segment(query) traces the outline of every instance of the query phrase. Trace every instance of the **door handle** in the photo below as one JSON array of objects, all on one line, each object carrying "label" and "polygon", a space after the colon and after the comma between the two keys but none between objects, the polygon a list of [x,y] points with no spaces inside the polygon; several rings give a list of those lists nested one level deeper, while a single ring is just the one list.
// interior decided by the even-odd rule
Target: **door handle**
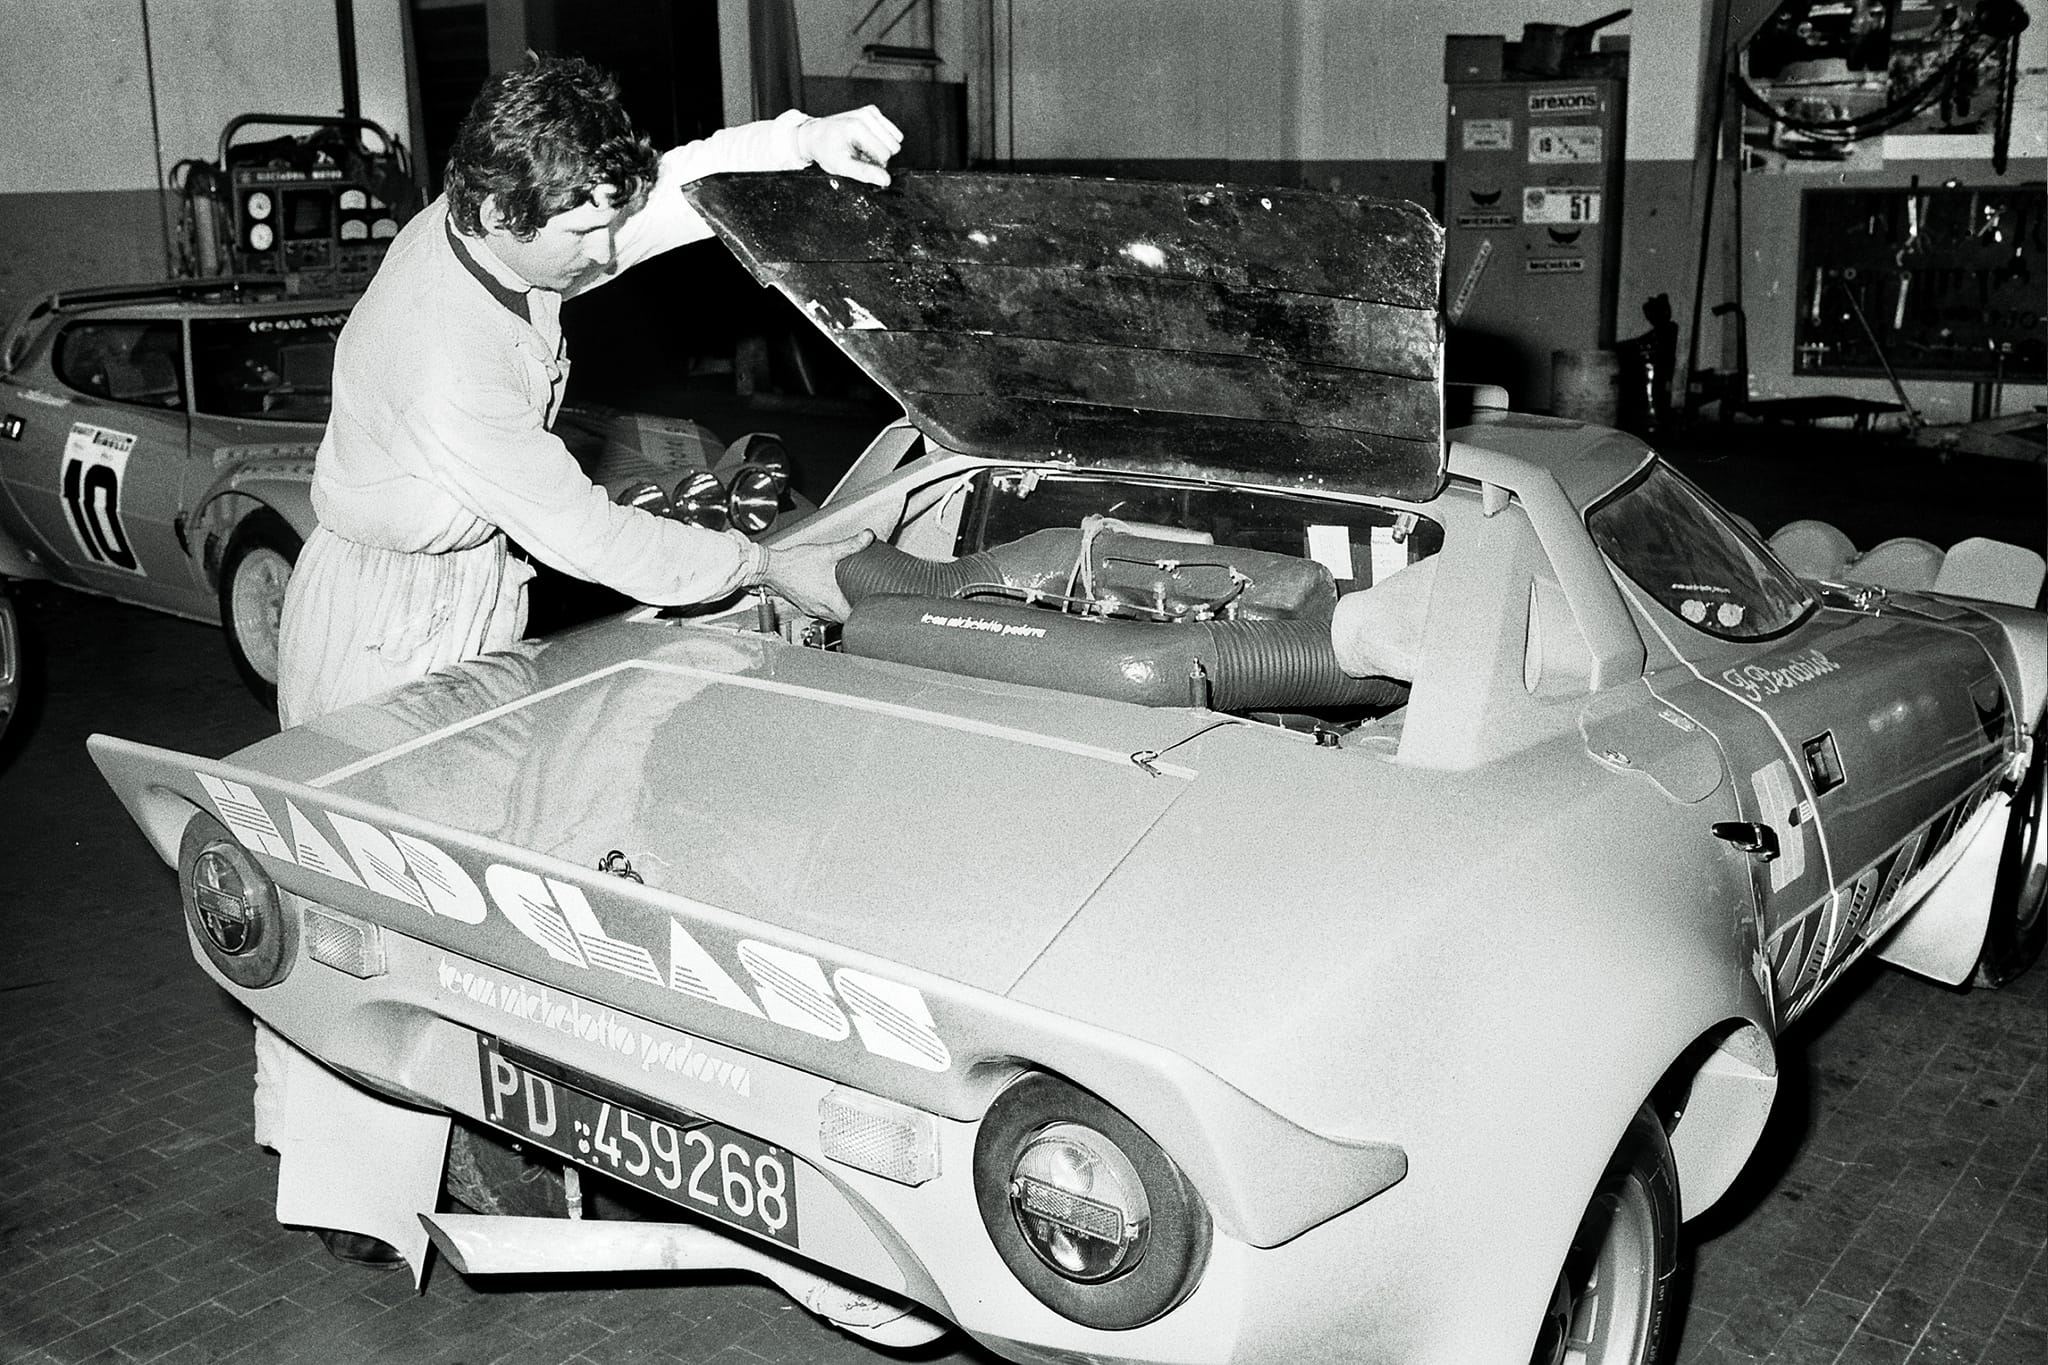
[{"label": "door handle", "polygon": [[1772,826],[1758,822],[1728,821],[1715,823],[1710,827],[1713,836],[1729,843],[1735,848],[1753,854],[1761,861],[1767,862],[1776,859],[1780,852],[1777,834]]}]

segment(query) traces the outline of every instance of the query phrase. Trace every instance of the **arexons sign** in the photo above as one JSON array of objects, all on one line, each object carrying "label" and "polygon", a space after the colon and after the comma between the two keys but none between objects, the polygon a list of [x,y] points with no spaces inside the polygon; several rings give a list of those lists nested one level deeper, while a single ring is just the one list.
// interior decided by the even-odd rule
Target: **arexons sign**
[{"label": "arexons sign", "polygon": [[610,934],[580,886],[515,865],[492,861],[483,867],[481,882],[455,856],[426,839],[283,798],[283,819],[247,784],[195,772],[224,825],[249,849],[356,887],[426,916],[480,928],[494,914],[555,962],[584,971],[612,973],[675,992],[698,1002],[835,1043],[856,1037],[867,1052],[924,1070],[944,1073],[952,1060],[920,990],[844,965],[830,968],[810,953],[742,937],[722,962],[674,915],[667,916],[667,943],[650,946]]}]

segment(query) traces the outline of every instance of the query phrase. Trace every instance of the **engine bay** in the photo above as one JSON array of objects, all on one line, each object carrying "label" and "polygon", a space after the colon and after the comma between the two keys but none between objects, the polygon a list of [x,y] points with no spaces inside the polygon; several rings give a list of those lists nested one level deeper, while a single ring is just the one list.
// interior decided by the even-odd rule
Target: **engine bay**
[{"label": "engine bay", "polygon": [[1094,472],[996,467],[937,482],[911,496],[895,534],[841,562],[838,581],[853,609],[843,627],[815,634],[810,642],[848,654],[1154,706],[1211,709],[1305,729],[1347,729],[1404,705],[1409,680],[1346,665],[1359,651],[1338,649],[1352,613],[1339,605],[1434,555],[1442,547],[1442,526],[1412,509],[1300,494]]}]

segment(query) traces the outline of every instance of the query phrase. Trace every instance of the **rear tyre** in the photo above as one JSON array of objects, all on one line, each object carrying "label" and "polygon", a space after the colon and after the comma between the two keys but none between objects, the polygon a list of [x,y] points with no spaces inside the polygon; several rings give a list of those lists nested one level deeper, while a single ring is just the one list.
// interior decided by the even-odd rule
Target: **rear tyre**
[{"label": "rear tyre", "polygon": [[250,513],[235,527],[222,560],[218,583],[220,615],[232,661],[253,694],[268,708],[275,710],[279,663],[279,631],[286,589],[301,546],[300,537],[279,515],[265,508]]},{"label": "rear tyre", "polygon": [[2044,799],[2044,772],[2048,772],[2048,731],[2035,735],[2033,758],[2013,798],[1992,899],[1991,912],[1973,984],[1996,989],[2018,978],[2040,957],[2048,928],[2048,832],[2044,832],[2044,811],[2048,811],[2048,799]]},{"label": "rear tyre", "polygon": [[1532,1359],[1532,1365],[1651,1365],[1664,1359],[1676,1335],[1674,1327],[1679,1214],[1675,1169],[1663,1124],[1648,1105],[1639,1110],[1595,1191],[1560,1272]]}]

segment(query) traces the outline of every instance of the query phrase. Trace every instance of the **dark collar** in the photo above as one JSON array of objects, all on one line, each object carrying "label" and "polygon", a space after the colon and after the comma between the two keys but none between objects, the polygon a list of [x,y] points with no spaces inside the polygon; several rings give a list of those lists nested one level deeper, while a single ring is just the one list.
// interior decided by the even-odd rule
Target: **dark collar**
[{"label": "dark collar", "polygon": [[451,219],[444,218],[444,227],[450,249],[461,264],[494,298],[523,321],[532,322],[526,292],[512,290],[495,278],[479,264],[458,240]]}]

